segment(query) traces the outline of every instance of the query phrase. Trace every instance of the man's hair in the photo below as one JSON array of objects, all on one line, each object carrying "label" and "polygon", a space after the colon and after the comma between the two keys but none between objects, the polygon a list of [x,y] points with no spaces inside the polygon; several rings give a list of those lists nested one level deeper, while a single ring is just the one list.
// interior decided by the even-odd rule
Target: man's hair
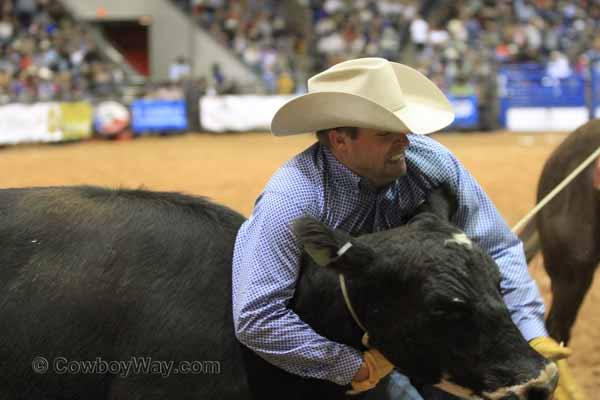
[{"label": "man's hair", "polygon": [[358,134],[359,128],[355,127],[338,127],[334,128],[330,128],[316,131],[316,136],[319,142],[326,147],[330,148],[331,144],[329,139],[329,135],[328,135],[331,130],[335,130],[340,131],[348,135],[353,140],[357,138]]}]

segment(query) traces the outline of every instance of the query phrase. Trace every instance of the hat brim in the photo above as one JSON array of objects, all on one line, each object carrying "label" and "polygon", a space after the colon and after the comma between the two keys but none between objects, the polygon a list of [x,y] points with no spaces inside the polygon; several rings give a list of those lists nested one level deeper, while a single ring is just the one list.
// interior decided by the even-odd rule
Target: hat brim
[{"label": "hat brim", "polygon": [[390,88],[398,87],[402,88],[405,105],[397,110],[391,110],[367,98],[345,92],[317,92],[305,94],[288,101],[276,112],[271,124],[271,131],[276,136],[284,136],[318,131],[324,129],[346,126],[360,127],[395,132],[409,132],[417,134],[428,134],[442,129],[454,121],[454,113],[451,105],[440,89],[427,78],[412,68],[396,63],[391,63],[398,81],[397,86],[392,82]]}]

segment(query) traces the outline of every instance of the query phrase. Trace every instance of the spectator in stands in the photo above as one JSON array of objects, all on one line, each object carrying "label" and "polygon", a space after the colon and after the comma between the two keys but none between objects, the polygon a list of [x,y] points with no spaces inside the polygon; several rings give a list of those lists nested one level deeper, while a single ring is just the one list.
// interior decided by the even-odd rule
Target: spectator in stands
[{"label": "spectator in stands", "polygon": [[448,92],[451,96],[458,97],[465,97],[475,95],[475,87],[471,83],[467,75],[461,73],[456,76],[453,83],[449,88]]},{"label": "spectator in stands", "polygon": [[9,101],[29,102],[34,101],[65,100],[76,100],[97,95],[115,94],[119,92],[114,84],[124,82],[121,67],[104,61],[89,34],[72,20],[56,0],[15,0],[2,2],[0,10],[0,67],[9,77],[9,83],[4,89]]},{"label": "spectator in stands", "polygon": [[14,33],[14,22],[11,17],[12,16],[6,15],[2,15],[0,22],[0,46],[4,47],[11,41]]},{"label": "spectator in stands", "polygon": [[289,95],[293,93],[295,88],[294,81],[292,76],[289,70],[284,69],[278,73],[277,86],[277,94],[285,95]]},{"label": "spectator in stands", "polygon": [[183,82],[183,94],[186,104],[186,111],[188,126],[191,131],[200,131],[201,127],[200,121],[199,102],[201,97],[206,94],[206,89],[207,85],[206,78],[198,78],[196,79],[188,79]]},{"label": "spectator in stands", "polygon": [[22,27],[28,29],[36,12],[38,4],[37,4],[36,0],[16,0],[15,5],[15,12],[18,19]]},{"label": "spectator in stands", "polygon": [[567,78],[572,75],[572,71],[569,62],[565,55],[558,51],[553,51],[548,62],[547,67],[547,75],[554,80],[558,80]]},{"label": "spectator in stands", "polygon": [[223,93],[225,88],[226,82],[225,77],[222,71],[221,67],[219,63],[214,63],[211,68],[211,85],[217,93]]},{"label": "spectator in stands", "polygon": [[173,82],[179,82],[184,79],[189,77],[191,72],[190,70],[190,66],[187,60],[184,56],[181,55],[176,58],[170,66],[169,71],[169,79]]},{"label": "spectator in stands", "polygon": [[109,65],[105,63],[97,62],[91,63],[92,73],[92,82],[94,94],[98,97],[110,97],[110,96],[116,88],[114,84],[113,77],[111,73]]},{"label": "spectator in stands", "polygon": [[38,101],[47,102],[55,99],[57,94],[57,88],[53,78],[54,78],[54,73],[49,69],[45,67],[39,68],[38,75],[39,79],[37,89],[37,94],[36,96]]}]

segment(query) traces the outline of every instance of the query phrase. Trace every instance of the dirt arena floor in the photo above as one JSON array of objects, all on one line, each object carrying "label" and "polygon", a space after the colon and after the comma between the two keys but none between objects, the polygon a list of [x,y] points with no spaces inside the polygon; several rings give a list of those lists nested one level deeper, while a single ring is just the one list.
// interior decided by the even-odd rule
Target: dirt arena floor
[{"label": "dirt arena floor", "polygon": [[[154,137],[129,141],[109,142],[101,140],[62,145],[28,145],[0,149],[0,187],[89,184],[117,187],[142,187],[155,190],[177,191],[206,196],[248,215],[252,211],[253,202],[273,172],[286,160],[313,142],[313,136],[306,135],[284,138],[275,138],[263,133],[249,134],[189,134],[173,137]],[[566,134],[524,134],[508,133],[470,134],[439,134],[434,137],[449,147],[467,167],[491,197],[511,227],[533,207],[536,183],[545,159]],[[597,271],[593,286],[588,294],[575,327],[571,344],[574,354],[570,360],[578,380],[583,385],[592,400],[600,390],[600,281]],[[537,256],[529,270],[540,286],[548,305],[550,282],[543,269],[541,257]]]}]

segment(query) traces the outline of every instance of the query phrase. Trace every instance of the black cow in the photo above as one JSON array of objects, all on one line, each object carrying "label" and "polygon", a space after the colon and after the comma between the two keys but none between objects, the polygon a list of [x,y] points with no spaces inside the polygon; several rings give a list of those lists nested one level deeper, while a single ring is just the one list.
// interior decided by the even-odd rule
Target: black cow
[{"label": "black cow", "polygon": [[[344,399],[344,388],[328,382],[303,379],[276,369],[239,344],[234,335],[231,306],[231,260],[234,237],[244,217],[228,209],[205,200],[172,193],[160,193],[137,190],[110,190],[92,187],[1,189],[0,206],[0,399],[226,399],[279,398]],[[338,287],[338,273],[345,273],[351,302],[370,334],[371,342],[417,385],[444,383],[444,387],[476,399],[547,399],[557,380],[556,366],[531,349],[512,323],[498,291],[499,275],[496,264],[457,229],[429,211],[416,215],[407,226],[354,239],[305,217],[294,225],[299,239],[321,266],[306,258],[291,307],[325,337],[360,348],[362,333],[350,316]],[[111,368],[116,360],[131,361],[150,356],[153,367],[160,361],[174,361],[178,371],[152,369],[139,374]],[[206,362],[191,372],[181,369],[184,361]],[[335,254],[347,241],[353,245],[339,258]],[[45,366],[39,356],[49,361],[47,373],[39,373]]]},{"label": "black cow", "polygon": [[[600,171],[595,162],[586,168],[530,221],[519,235],[525,244],[528,263],[541,248],[544,258],[544,266],[551,280],[553,299],[546,323],[550,335],[557,340],[568,343],[571,330],[582,302],[592,282],[595,270],[600,260],[600,187],[599,183]],[[541,200],[600,146],[600,120],[592,120],[571,133],[551,154],[544,165],[538,184],[537,199]]]}]

